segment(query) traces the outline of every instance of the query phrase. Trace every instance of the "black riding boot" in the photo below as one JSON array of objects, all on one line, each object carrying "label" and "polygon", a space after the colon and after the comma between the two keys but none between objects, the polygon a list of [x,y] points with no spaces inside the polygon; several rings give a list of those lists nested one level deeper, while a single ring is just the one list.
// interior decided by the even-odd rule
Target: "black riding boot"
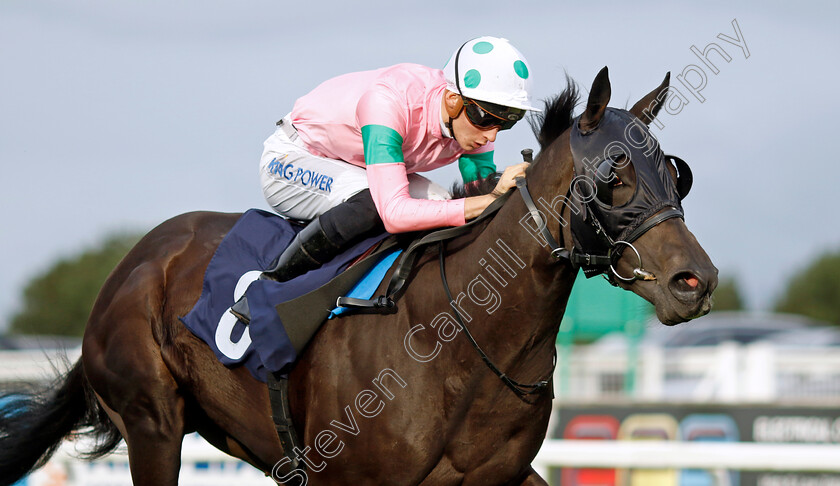
[{"label": "black riding boot", "polygon": [[[288,246],[272,265],[270,269],[262,273],[259,278],[263,280],[272,280],[280,282],[285,282],[293,279],[328,262],[343,250],[338,244],[332,242],[322,229],[320,219],[315,219],[296,235]],[[231,307],[230,312],[246,324],[250,321],[250,311],[246,294]]]},{"label": "black riding boot", "polygon": [[[343,203],[329,210],[313,221],[300,231],[272,266],[270,270],[265,271],[259,278],[284,282],[315,269],[328,262],[343,251],[366,238],[385,231],[382,221],[379,217],[369,191],[367,188],[353,196]],[[247,325],[250,320],[250,312],[246,297],[245,295],[231,307],[230,312]]]},{"label": "black riding boot", "polygon": [[319,218],[310,223],[301,231],[295,237],[289,245],[277,259],[270,270],[265,271],[260,278],[274,280],[280,282],[285,282],[316,268],[328,262],[341,251],[342,247],[330,240],[322,228]]}]

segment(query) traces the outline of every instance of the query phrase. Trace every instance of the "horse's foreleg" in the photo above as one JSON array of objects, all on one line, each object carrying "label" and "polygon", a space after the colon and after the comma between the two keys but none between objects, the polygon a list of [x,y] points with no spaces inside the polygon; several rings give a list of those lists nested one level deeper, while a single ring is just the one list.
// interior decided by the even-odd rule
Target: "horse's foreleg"
[{"label": "horse's foreleg", "polygon": [[529,468],[529,472],[525,479],[520,483],[518,483],[518,486],[548,486],[548,483],[538,474],[532,469],[534,468]]}]

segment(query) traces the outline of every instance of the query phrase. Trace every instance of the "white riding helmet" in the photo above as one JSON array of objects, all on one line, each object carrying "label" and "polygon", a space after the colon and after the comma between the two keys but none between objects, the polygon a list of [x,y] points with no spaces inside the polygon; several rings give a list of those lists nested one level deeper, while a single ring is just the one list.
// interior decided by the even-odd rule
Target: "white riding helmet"
[{"label": "white riding helmet", "polygon": [[543,111],[532,105],[529,93],[531,88],[530,69],[525,57],[506,39],[489,36],[483,36],[466,42],[452,55],[443,70],[447,85],[447,89],[464,97],[522,110]]}]

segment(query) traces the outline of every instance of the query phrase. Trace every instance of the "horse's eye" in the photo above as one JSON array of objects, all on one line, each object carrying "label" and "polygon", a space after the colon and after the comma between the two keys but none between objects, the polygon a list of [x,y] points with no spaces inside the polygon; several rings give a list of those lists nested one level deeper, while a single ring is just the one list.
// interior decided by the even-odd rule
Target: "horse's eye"
[{"label": "horse's eye", "polygon": [[[627,187],[623,177],[629,182],[634,180],[634,169],[631,161],[625,156],[621,156],[614,159],[608,159],[602,162],[598,167],[595,176],[596,197],[599,202],[607,206],[616,206],[628,203],[633,194],[627,194],[628,191],[615,191],[619,188]],[[621,176],[617,173],[621,170]]]}]

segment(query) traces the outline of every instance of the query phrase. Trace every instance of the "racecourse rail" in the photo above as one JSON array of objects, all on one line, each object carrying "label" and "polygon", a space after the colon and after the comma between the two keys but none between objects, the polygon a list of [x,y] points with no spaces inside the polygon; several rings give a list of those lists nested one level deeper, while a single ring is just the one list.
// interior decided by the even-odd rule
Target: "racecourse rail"
[{"label": "racecourse rail", "polygon": [[547,469],[553,467],[598,468],[690,469],[726,469],[764,471],[815,472],[840,472],[840,445],[826,444],[796,444],[735,442],[727,443],[660,441],[602,441],[580,440],[546,440],[532,464],[544,476]]},{"label": "racecourse rail", "polygon": [[[548,478],[550,468],[687,469],[719,470],[724,469],[738,470],[840,473],[840,445],[782,444],[754,443],[709,443],[665,441],[612,441],[546,440],[533,463],[534,468],[544,477]],[[187,438],[182,453],[183,462],[181,483],[185,485],[199,484],[203,486],[228,485],[232,480],[241,486],[274,484],[258,471],[225,454],[193,435]],[[88,464],[75,458],[76,450],[73,444],[65,443],[50,463],[67,471],[74,481],[67,484],[84,484],[89,486],[130,484],[127,464],[128,458],[124,451]]]},{"label": "racecourse rail", "polygon": [[[532,465],[543,470],[558,467],[593,468],[694,469],[725,469],[767,471],[814,472],[840,472],[840,445],[824,444],[749,443],[745,442],[724,443],[661,441],[606,441],[549,439],[544,442]],[[186,463],[239,461],[204,442],[191,442],[182,452],[182,460]],[[75,461],[76,449],[71,443],[64,443],[55,459],[64,462]],[[103,458],[98,462],[124,463],[128,461],[128,454],[118,453]]]}]

